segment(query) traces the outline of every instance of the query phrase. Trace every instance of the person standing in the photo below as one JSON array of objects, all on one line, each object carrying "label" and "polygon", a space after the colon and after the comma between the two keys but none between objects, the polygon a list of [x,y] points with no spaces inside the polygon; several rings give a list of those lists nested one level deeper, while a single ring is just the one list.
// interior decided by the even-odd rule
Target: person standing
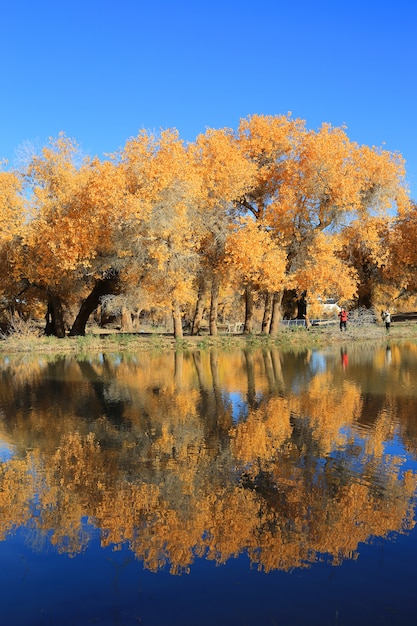
[{"label": "person standing", "polygon": [[390,332],[391,319],[391,315],[388,309],[382,313],[382,318],[385,323],[386,331],[389,332]]},{"label": "person standing", "polygon": [[347,324],[348,314],[345,308],[343,306],[338,314],[338,316],[340,320],[340,331],[346,331],[347,327]]}]

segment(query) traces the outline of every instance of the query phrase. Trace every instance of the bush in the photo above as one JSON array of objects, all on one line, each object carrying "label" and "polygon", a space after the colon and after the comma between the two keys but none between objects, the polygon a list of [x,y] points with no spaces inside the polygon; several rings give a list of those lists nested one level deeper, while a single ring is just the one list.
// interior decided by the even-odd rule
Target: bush
[{"label": "bush", "polygon": [[368,326],[373,325],[377,323],[378,317],[374,309],[368,309],[364,307],[359,307],[359,308],[349,312],[349,316],[348,320],[356,326]]},{"label": "bush", "polygon": [[38,327],[35,322],[31,319],[27,320],[17,317],[11,315],[6,323],[2,327],[0,331],[0,338],[5,339],[12,336],[23,338],[31,339],[39,336],[40,332]]}]

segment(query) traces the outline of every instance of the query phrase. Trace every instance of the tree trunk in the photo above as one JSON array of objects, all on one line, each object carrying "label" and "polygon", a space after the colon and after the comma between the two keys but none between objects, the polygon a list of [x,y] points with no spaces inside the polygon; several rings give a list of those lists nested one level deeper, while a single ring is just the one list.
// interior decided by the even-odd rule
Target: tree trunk
[{"label": "tree trunk", "polygon": [[130,310],[125,307],[122,307],[121,312],[121,330],[125,332],[133,332],[133,327],[132,316]]},{"label": "tree trunk", "polygon": [[271,335],[276,335],[278,331],[280,322],[282,317],[281,306],[283,295],[283,291],[279,292],[275,292],[273,296],[272,315],[270,327],[270,331],[269,331]]},{"label": "tree trunk", "polygon": [[66,333],[65,332],[64,316],[61,298],[56,295],[49,295],[48,299],[47,312],[45,318],[46,322],[44,334],[48,336],[55,336],[59,338],[64,338]]},{"label": "tree trunk", "polygon": [[304,292],[301,296],[297,301],[297,319],[305,319],[307,316],[307,305],[306,292]]},{"label": "tree trunk", "polygon": [[141,323],[140,324],[140,319],[141,309],[136,309],[132,314],[132,323],[133,331],[135,332],[139,332]]},{"label": "tree trunk", "polygon": [[358,294],[357,307],[364,308],[368,309],[372,308],[373,304],[372,298],[373,296],[371,288],[367,285],[360,285],[358,289]]},{"label": "tree trunk", "polygon": [[247,285],[245,292],[245,320],[243,332],[244,334],[248,334],[252,333],[253,329],[253,319],[254,309],[253,294],[252,285]]},{"label": "tree trunk", "polygon": [[195,313],[194,315],[191,332],[191,335],[197,335],[200,329],[203,317],[204,311],[205,300],[207,295],[207,285],[206,281],[204,277],[202,277],[199,284],[198,294]]},{"label": "tree trunk", "polygon": [[119,285],[119,280],[117,275],[113,275],[107,278],[97,280],[92,291],[86,299],[82,301],[80,309],[69,333],[70,336],[85,336],[85,328],[90,316],[100,303],[101,296],[117,293]]},{"label": "tree trunk", "polygon": [[181,312],[179,304],[177,301],[173,301],[172,307],[173,323],[174,335],[174,339],[178,340],[183,339],[183,335],[182,320]]},{"label": "tree trunk", "polygon": [[245,355],[247,378],[248,385],[247,390],[247,403],[249,408],[257,410],[258,406],[258,402],[256,390],[256,383],[254,361],[253,354],[249,351],[245,351]]},{"label": "tree trunk", "polygon": [[214,336],[218,334],[217,325],[218,304],[219,298],[220,282],[220,278],[215,273],[212,280],[211,299],[210,313],[209,324],[209,329],[210,335]]},{"label": "tree trunk", "polygon": [[292,319],[297,318],[299,301],[298,300],[298,295],[295,289],[284,289],[281,301],[281,312],[285,319]]},{"label": "tree trunk", "polygon": [[308,315],[308,305],[306,295],[307,297],[307,292],[303,292],[301,296],[297,302],[297,319],[306,321],[305,322],[306,329],[310,329],[310,321]]},{"label": "tree trunk", "polygon": [[264,312],[262,323],[262,334],[268,334],[270,330],[271,320],[272,316],[273,296],[272,292],[267,292],[266,294]]},{"label": "tree trunk", "polygon": [[46,315],[45,313],[45,326],[44,333],[46,336],[50,336],[54,335],[53,313],[53,309],[51,304],[48,300]]}]

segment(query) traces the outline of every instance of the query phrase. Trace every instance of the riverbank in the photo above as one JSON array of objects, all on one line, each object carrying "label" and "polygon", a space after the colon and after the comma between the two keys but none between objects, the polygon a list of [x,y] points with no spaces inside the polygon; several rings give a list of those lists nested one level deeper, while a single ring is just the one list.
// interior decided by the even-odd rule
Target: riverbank
[{"label": "riverbank", "polygon": [[296,349],[321,348],[327,345],[363,342],[396,341],[404,340],[417,342],[417,323],[401,322],[392,325],[390,332],[386,332],[384,325],[378,324],[349,325],[346,332],[341,333],[338,326],[326,327],[312,327],[308,330],[303,327],[283,328],[274,336],[258,334],[247,335],[226,333],[215,336],[204,335],[200,336],[185,336],[180,340],[175,340],[172,334],[160,332],[123,333],[116,331],[104,331],[95,327],[90,328],[85,337],[68,337],[61,339],[30,333],[17,333],[2,339],[0,343],[0,354],[5,355],[18,352],[43,353],[79,353],[115,351],[127,351],[131,352],[176,350],[185,352],[198,350],[217,349],[227,350],[239,348],[259,348],[276,347],[283,350]]}]

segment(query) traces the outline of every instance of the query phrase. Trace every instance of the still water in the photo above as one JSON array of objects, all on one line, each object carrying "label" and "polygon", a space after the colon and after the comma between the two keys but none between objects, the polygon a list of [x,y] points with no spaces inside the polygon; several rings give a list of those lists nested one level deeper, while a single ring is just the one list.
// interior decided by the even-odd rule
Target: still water
[{"label": "still water", "polygon": [[416,623],[417,530],[415,513],[417,486],[417,345],[405,343],[370,347],[351,345],[318,351],[284,352],[265,350],[179,354],[101,354],[79,357],[0,356],[0,624],[14,625],[229,626],[344,625],[400,625]]}]

